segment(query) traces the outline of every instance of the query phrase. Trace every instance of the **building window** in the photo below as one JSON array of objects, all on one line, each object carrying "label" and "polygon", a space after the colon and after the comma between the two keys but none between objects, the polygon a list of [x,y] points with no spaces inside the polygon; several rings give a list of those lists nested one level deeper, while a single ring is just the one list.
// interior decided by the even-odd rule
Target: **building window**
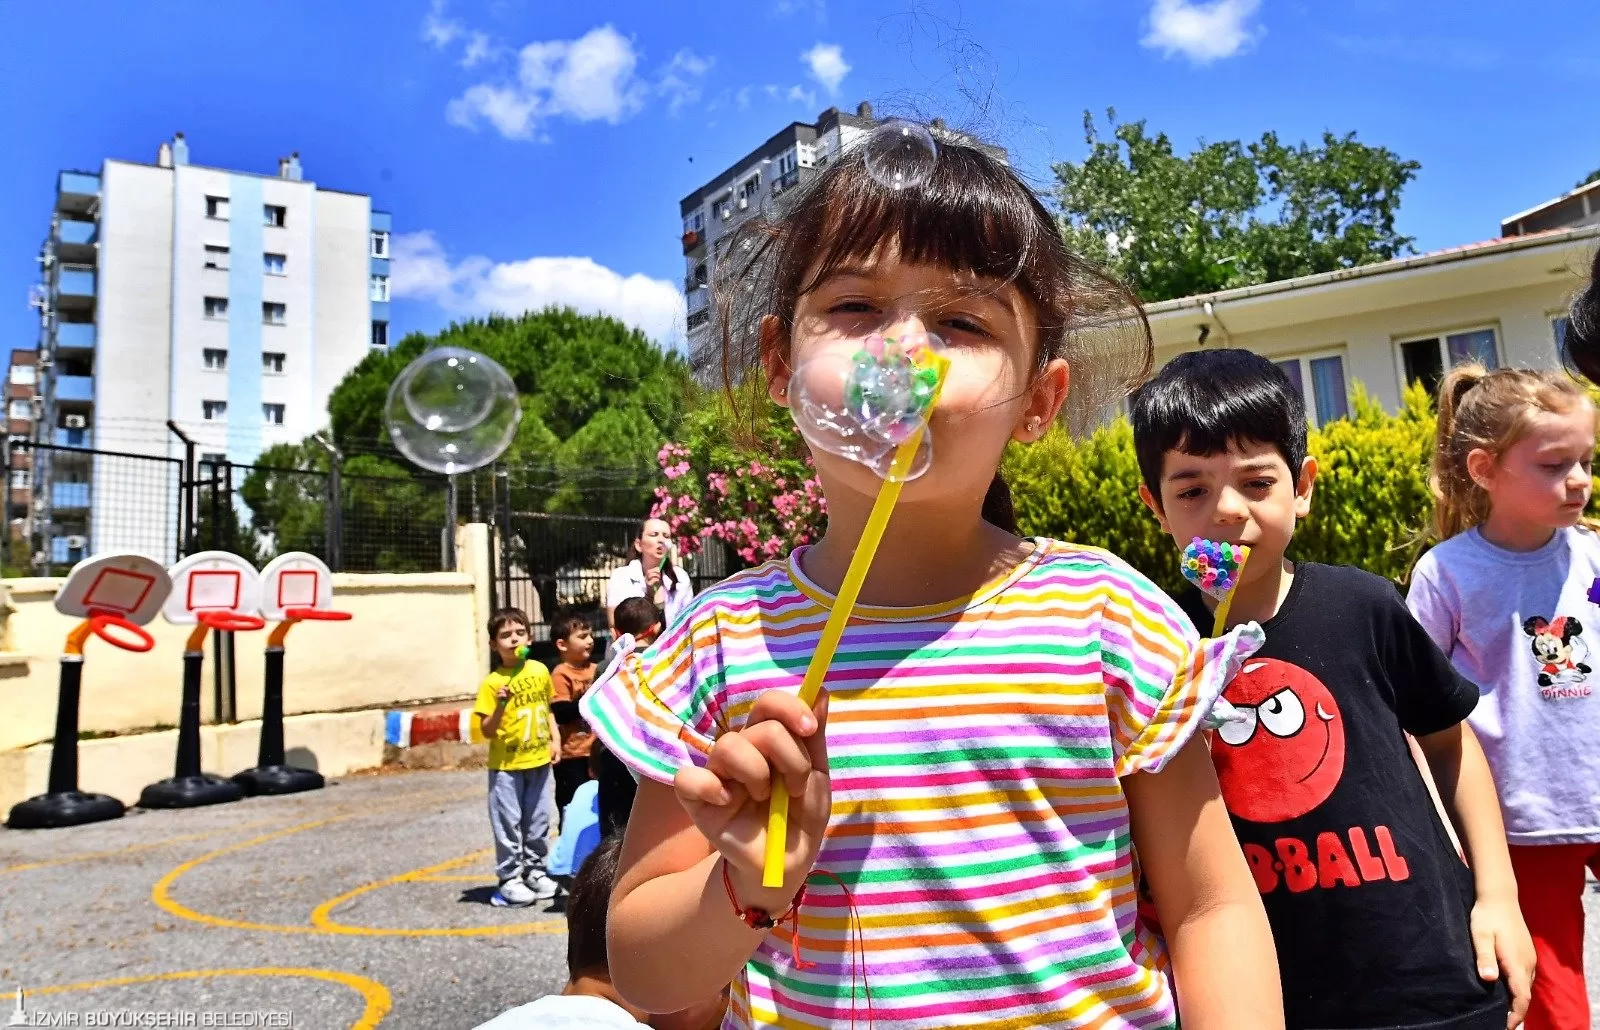
[{"label": "building window", "polygon": [[228,220],[229,214],[229,202],[227,197],[206,196],[206,218],[220,220]]},{"label": "building window", "polygon": [[34,386],[37,380],[37,371],[35,365],[11,365],[10,376],[10,383],[14,385],[27,386]]},{"label": "building window", "polygon": [[219,452],[202,452],[199,460],[201,465],[206,465],[217,466],[225,463],[226,459],[225,453]]},{"label": "building window", "polygon": [[1348,417],[1349,411],[1348,386],[1342,354],[1326,354],[1275,360],[1305,401],[1308,418],[1313,425],[1320,427],[1331,421]]},{"label": "building window", "polygon": [[389,280],[388,276],[380,275],[372,275],[370,281],[370,300],[376,302],[386,302],[390,300]]},{"label": "building window", "polygon": [[1420,381],[1431,395],[1436,395],[1438,386],[1446,371],[1467,363],[1476,362],[1492,370],[1499,367],[1496,331],[1491,327],[1419,339],[1405,340],[1398,343],[1404,386]]},{"label": "building window", "polygon": [[228,308],[228,298],[212,297],[204,297],[204,313],[206,318],[213,319],[226,319]]},{"label": "building window", "polygon": [[204,248],[205,256],[205,268],[210,269],[225,270],[229,269],[229,247],[224,245],[206,244]]},{"label": "building window", "polygon": [[227,410],[227,402],[219,400],[202,400],[203,419],[207,421],[216,421],[225,419]]},{"label": "building window", "polygon": [[263,352],[262,358],[263,368],[263,373],[269,375],[283,375],[285,366],[285,354],[276,352]]},{"label": "building window", "polygon": [[703,233],[705,226],[705,216],[703,211],[698,210],[693,213],[684,219],[684,229],[685,233],[693,232],[696,233]]},{"label": "building window", "polygon": [[10,475],[10,485],[12,489],[24,489],[28,488],[30,481],[30,472],[26,470],[13,470]]},{"label": "building window", "polygon": [[284,424],[285,406],[281,404],[273,404],[269,403],[262,405],[264,420],[268,425],[280,426]]},{"label": "building window", "polygon": [[275,325],[284,325],[286,318],[286,304],[274,302],[264,302],[262,308],[264,324]]},{"label": "building window", "polygon": [[226,369],[228,352],[224,349],[214,348],[204,348],[203,354],[204,369],[212,371],[222,371]]},{"label": "building window", "polygon": [[278,205],[264,205],[264,224],[269,227],[284,227],[286,223],[286,208]]},{"label": "building window", "polygon": [[389,255],[389,233],[385,231],[375,231],[370,232],[370,256],[374,258],[387,259]]},{"label": "building window", "polygon": [[281,254],[265,253],[264,258],[264,271],[266,275],[281,276],[286,275],[286,257]]},{"label": "building window", "polygon": [[370,345],[375,348],[388,348],[388,321],[374,320],[371,324],[371,336]]},{"label": "building window", "polygon": [[30,400],[20,399],[10,401],[9,412],[10,418],[18,420],[26,420],[32,418],[32,406]]}]

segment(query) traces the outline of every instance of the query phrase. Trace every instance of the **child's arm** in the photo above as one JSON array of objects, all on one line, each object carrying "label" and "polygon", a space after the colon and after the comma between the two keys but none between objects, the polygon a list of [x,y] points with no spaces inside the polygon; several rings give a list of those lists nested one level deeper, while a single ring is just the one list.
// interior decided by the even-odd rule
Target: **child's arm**
[{"label": "child's arm", "polygon": [[1465,851],[1475,879],[1476,901],[1470,919],[1480,976],[1487,981],[1498,980],[1503,971],[1512,997],[1513,1026],[1518,1025],[1527,1009],[1534,966],[1533,943],[1519,910],[1517,887],[1510,861],[1496,789],[1482,749],[1470,727],[1464,722],[1447,729],[1417,738],[1446,810]]},{"label": "child's arm", "polygon": [[479,712],[481,732],[485,739],[492,739],[499,730],[510,694],[509,686],[501,686],[496,690],[494,695],[496,703],[492,711],[487,714]]},{"label": "child's arm", "polygon": [[560,728],[553,713],[547,709],[547,718],[551,758],[551,765],[558,764],[562,761]]},{"label": "child's arm", "polygon": [[[814,862],[832,805],[825,754],[826,701],[812,714],[792,695],[772,690],[757,700],[743,731],[722,733],[712,748],[705,768],[689,767],[679,770],[673,787],[642,779],[629,821],[608,920],[609,968],[614,985],[629,1002],[650,1012],[673,1012],[712,997],[736,977],[770,931],[749,928],[736,913],[722,879],[724,861],[739,905],[764,909],[776,917],[786,911]],[[784,888],[770,890],[761,887],[768,799],[773,775],[782,776],[793,796]]]},{"label": "child's arm", "polygon": [[1182,1025],[1188,1030],[1272,1030],[1285,1026],[1276,952],[1264,908],[1227,814],[1205,741],[1196,738],[1175,755],[1160,773],[1136,773],[1121,780],[1130,808],[1132,837],[1170,947]]}]

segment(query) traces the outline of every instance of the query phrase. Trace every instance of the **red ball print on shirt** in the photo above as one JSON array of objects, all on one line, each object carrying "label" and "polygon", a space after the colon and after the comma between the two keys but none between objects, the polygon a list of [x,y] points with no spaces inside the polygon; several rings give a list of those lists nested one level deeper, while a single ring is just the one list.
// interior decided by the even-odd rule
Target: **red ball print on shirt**
[{"label": "red ball print on shirt", "polygon": [[1256,823],[1279,823],[1305,815],[1328,799],[1342,776],[1346,745],[1342,716],[1329,689],[1311,673],[1292,664],[1274,659],[1250,660],[1222,694],[1241,716],[1217,731],[1212,743],[1212,754],[1227,807],[1237,817]]}]

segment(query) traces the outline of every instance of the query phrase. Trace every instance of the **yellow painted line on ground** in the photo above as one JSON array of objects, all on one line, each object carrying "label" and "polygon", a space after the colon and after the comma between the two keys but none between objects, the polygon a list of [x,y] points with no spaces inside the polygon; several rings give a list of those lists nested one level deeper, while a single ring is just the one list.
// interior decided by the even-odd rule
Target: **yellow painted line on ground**
[{"label": "yellow painted line on ground", "polygon": [[[355,933],[386,936],[469,936],[535,933],[565,933],[565,920],[561,919],[483,927],[407,929],[362,927],[336,922],[330,915],[334,909],[368,892],[401,883],[419,881],[484,858],[493,849],[483,849],[437,864],[362,885],[321,904],[313,911],[310,918],[313,925],[329,933]],[[481,878],[475,876],[469,879],[481,882]]]},{"label": "yellow painted line on ground", "polygon": [[312,912],[311,925],[263,923],[200,912],[176,900],[170,892],[177,881],[192,870],[215,859],[282,838],[364,815],[390,815],[395,809],[391,807],[381,812],[348,813],[295,825],[205,853],[179,865],[163,876],[152,888],[152,901],[158,908],[178,918],[210,926],[270,933],[416,937],[505,935],[535,933],[565,933],[565,921],[560,919],[546,921],[473,927],[407,928],[359,927],[336,922],[327,915],[335,908],[361,894],[417,876],[426,876],[456,868],[483,857],[491,849],[485,849],[438,864],[365,884],[320,905]]},{"label": "yellow painted line on ground", "polygon": [[247,830],[281,823],[282,819],[267,819],[207,831],[175,836],[149,842],[133,844],[113,850],[81,853],[43,860],[0,867],[0,874],[30,870],[104,858],[118,858],[130,852],[153,849],[212,837],[231,832]]},{"label": "yellow painted line on ground", "polygon": [[406,878],[408,882],[470,882],[482,884],[486,886],[494,880],[494,873],[486,873],[482,874],[427,875],[414,875]]},{"label": "yellow painted line on ground", "polygon": [[310,978],[343,985],[357,992],[365,1003],[363,1013],[351,1026],[351,1030],[370,1030],[378,1025],[392,1008],[392,999],[389,991],[383,984],[366,977],[338,971],[313,968],[262,967],[253,968],[180,971],[52,986],[26,988],[26,994],[34,996],[83,991],[163,981],[172,981],[218,977],[277,977]]}]

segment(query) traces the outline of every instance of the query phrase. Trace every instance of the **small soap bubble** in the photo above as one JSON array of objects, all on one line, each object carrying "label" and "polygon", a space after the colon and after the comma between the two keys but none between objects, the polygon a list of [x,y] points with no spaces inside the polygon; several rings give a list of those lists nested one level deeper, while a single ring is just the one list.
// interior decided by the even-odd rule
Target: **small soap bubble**
[{"label": "small soap bubble", "polygon": [[881,185],[896,190],[922,185],[931,177],[937,163],[938,148],[933,136],[927,128],[917,123],[900,119],[889,119],[872,131],[865,144],[864,161],[868,173]]},{"label": "small soap bubble", "polygon": [[466,472],[494,461],[511,444],[522,416],[514,381],[500,365],[482,354],[460,348],[444,347],[429,350],[405,367],[390,387],[385,406],[385,423],[392,443],[407,458],[424,469],[449,474]]}]

